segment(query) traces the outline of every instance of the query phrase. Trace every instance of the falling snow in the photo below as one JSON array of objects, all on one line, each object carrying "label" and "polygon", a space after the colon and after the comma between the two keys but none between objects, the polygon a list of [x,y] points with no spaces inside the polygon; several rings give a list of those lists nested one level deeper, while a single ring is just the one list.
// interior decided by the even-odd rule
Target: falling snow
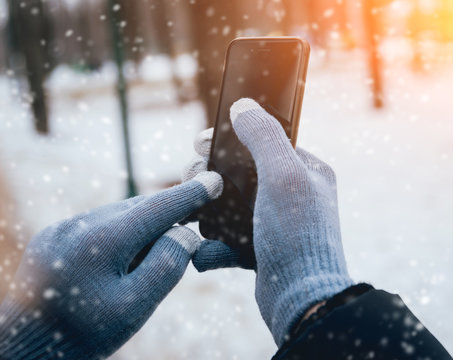
[{"label": "falling snow", "polygon": [[[446,346],[449,351],[453,352],[452,313],[448,310],[453,291],[452,280],[453,230],[451,224],[453,189],[453,150],[451,146],[453,123],[450,98],[452,69],[438,69],[422,76],[410,72],[397,61],[404,61],[404,53],[388,61],[385,78],[386,108],[375,112],[370,106],[369,83],[362,54],[328,54],[314,51],[308,76],[298,143],[330,164],[337,174],[344,247],[352,276],[359,281],[369,281],[378,287],[400,294],[418,317]],[[30,232],[34,232],[57,220],[102,204],[122,199],[125,194],[125,171],[116,100],[110,91],[115,77],[114,68],[109,64],[93,74],[76,74],[67,68],[57,67],[48,82],[52,100],[52,133],[47,139],[33,133],[28,116],[29,101],[19,99],[9,78],[0,75],[0,162],[5,168]],[[188,273],[140,332],[112,358],[118,360],[147,357],[151,351],[159,351],[161,358],[183,359],[187,357],[201,359],[270,358],[277,349],[261,318],[254,297],[254,273],[238,269],[199,274],[190,266]],[[193,156],[192,141],[204,125],[204,112],[200,103],[195,101],[179,106],[170,77],[172,65],[165,57],[149,56],[137,69],[129,71],[130,77],[139,76],[149,85],[130,88],[132,151],[138,184],[142,192],[151,193],[177,181],[184,167]],[[188,56],[179,66],[182,72],[193,73],[193,60]],[[43,289],[42,297],[50,300],[59,294],[53,288]],[[69,293],[77,299],[81,290],[74,284]],[[410,343],[401,343],[408,355],[414,350]],[[65,265],[56,260],[53,265],[56,271]],[[99,256],[99,248],[90,249],[92,256]],[[205,16],[214,16],[215,8],[209,8]],[[225,35],[232,30],[222,26],[219,30]],[[384,337],[380,342],[384,347],[390,340]],[[422,324],[411,324],[419,332]]]}]

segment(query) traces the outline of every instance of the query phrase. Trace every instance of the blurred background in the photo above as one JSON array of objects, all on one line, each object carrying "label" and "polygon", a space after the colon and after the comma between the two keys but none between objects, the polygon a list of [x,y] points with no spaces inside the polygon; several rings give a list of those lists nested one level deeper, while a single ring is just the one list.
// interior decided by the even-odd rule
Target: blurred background
[{"label": "blurred background", "polygon": [[[133,0],[0,0],[0,301],[9,287],[23,250],[32,235],[50,223],[100,205],[138,194],[149,194],[179,182],[181,172],[194,154],[191,143],[198,132],[214,123],[225,52],[228,43],[237,36],[297,35],[308,40],[312,46],[298,144],[332,165],[337,174],[341,223],[346,255],[353,278],[400,294],[423,323],[453,352],[453,314],[450,303],[453,288],[453,0]],[[111,359],[269,359],[277,349],[260,316],[254,298],[254,272],[232,269],[198,274],[190,264],[187,274],[139,333],[114,355]]]}]

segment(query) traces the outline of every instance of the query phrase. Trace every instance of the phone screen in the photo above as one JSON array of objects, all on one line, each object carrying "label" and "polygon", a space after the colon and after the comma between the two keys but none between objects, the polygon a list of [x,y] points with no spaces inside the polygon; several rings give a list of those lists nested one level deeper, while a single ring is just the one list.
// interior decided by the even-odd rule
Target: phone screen
[{"label": "phone screen", "polygon": [[232,128],[230,117],[230,107],[235,101],[245,97],[254,99],[280,122],[289,138],[293,135],[295,141],[298,119],[292,121],[299,113],[302,97],[302,83],[305,79],[305,73],[308,62],[309,45],[296,38],[282,38],[254,39],[237,39],[231,44],[226,59],[219,106],[208,168],[221,174],[224,181],[224,190],[220,197],[206,205],[199,215],[199,230],[206,238],[220,240],[235,248],[240,249],[241,256],[252,264],[254,263],[253,239],[253,213],[257,187],[257,175],[253,158],[245,146],[240,142]]},{"label": "phone screen", "polygon": [[232,128],[230,117],[230,107],[237,100],[244,97],[252,98],[259,103],[282,124],[289,138],[291,137],[291,122],[297,85],[300,60],[302,54],[300,42],[294,40],[282,41],[251,40],[238,41],[232,44],[227,58],[215,134],[212,146],[210,163],[211,169],[218,172],[229,180],[237,189],[248,206],[253,210],[256,193],[257,180],[254,162],[248,150],[238,139]]}]

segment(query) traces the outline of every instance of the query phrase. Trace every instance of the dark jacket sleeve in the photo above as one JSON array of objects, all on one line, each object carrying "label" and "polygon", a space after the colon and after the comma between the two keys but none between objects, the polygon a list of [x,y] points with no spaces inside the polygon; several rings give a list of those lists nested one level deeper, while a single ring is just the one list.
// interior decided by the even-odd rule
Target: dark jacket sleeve
[{"label": "dark jacket sleeve", "polygon": [[278,351],[272,360],[311,360],[316,359],[343,360],[371,359],[400,360],[406,359],[421,360],[451,360],[451,357],[439,342],[420,322],[405,305],[399,296],[375,289],[368,285],[361,284],[347,290],[329,301],[318,313],[296,326],[290,338]]}]

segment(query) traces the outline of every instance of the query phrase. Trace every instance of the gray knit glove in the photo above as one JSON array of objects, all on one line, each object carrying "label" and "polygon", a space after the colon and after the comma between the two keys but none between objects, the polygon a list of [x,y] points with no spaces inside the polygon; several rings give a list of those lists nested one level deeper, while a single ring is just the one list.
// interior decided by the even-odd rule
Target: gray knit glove
[{"label": "gray knit glove", "polygon": [[[193,253],[198,247],[201,238],[185,226],[171,227],[174,223],[181,220],[222,192],[222,179],[217,173],[204,172],[190,181],[150,196],[140,196],[98,208],[63,221],[47,228],[34,237],[27,248],[11,288],[0,308],[0,360],[60,359],[104,359],[122,345],[140,328],[182,277]],[[132,272],[127,271],[132,260],[145,246],[153,245],[151,250]]]},{"label": "gray knit glove", "polygon": [[[234,129],[239,139],[250,151],[255,161],[258,175],[258,188],[254,214],[254,246],[257,263],[256,298],[262,315],[279,347],[284,341],[291,327],[312,305],[329,298],[353,284],[348,274],[342,247],[337,202],[335,174],[329,166],[302,149],[294,150],[280,124],[254,101],[250,99],[241,99],[231,107],[231,118]],[[238,253],[221,242],[212,240],[203,242],[193,259],[194,264],[199,271],[229,266],[240,266]],[[207,150],[210,146],[211,133],[206,132],[199,138],[196,148],[202,156],[190,166],[186,173],[187,178],[193,177],[196,172],[206,169],[202,159],[206,159]]]}]

